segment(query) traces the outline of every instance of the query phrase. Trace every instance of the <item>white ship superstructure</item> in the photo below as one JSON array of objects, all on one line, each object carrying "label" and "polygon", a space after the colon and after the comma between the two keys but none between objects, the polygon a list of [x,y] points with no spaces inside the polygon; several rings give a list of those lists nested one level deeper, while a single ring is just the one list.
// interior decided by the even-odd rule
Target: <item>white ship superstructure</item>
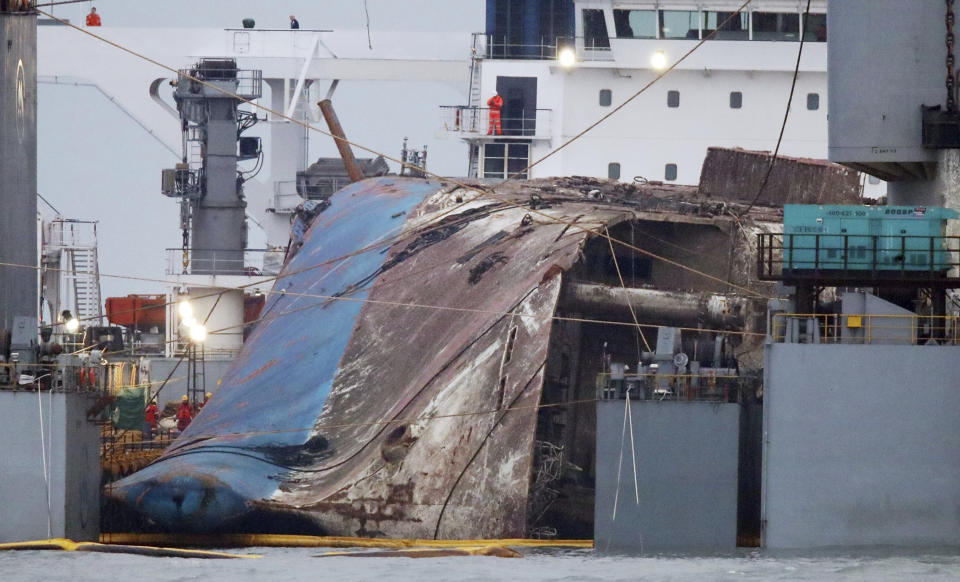
[{"label": "white ship superstructure", "polygon": [[[175,68],[189,67],[205,57],[234,60],[239,68],[262,74],[263,94],[257,101],[273,111],[256,111],[261,123],[251,133],[263,139],[262,155],[239,169],[252,175],[244,187],[247,218],[264,232],[253,236],[262,251],[246,250],[241,274],[213,275],[197,272],[181,260],[190,249],[167,249],[168,297],[172,302],[183,289],[252,286],[271,271],[264,258],[286,246],[291,213],[304,200],[297,191],[295,175],[310,163],[308,131],[294,120],[323,126],[314,102],[335,93],[338,83],[405,80],[457,88],[464,92],[464,104],[439,107],[440,130],[431,149],[466,141],[468,162],[456,169],[431,167],[432,171],[490,179],[579,175],[639,182],[697,183],[708,146],[773,151],[781,127],[802,37],[804,41],[793,103],[780,151],[785,156],[827,158],[826,0],[814,0],[805,19],[806,1],[755,0],[739,13],[742,1],[540,0],[487,0],[486,30],[473,35],[443,31],[428,33],[380,33],[370,46],[365,31],[326,30],[105,28],[95,31],[119,45]],[[39,27],[39,83],[93,85],[179,157],[181,125],[168,84],[177,74],[112,47],[63,25]],[[631,102],[568,146],[560,147],[624,103],[685,54],[691,54]],[[217,310],[230,309],[230,317],[212,316],[220,328],[239,328],[241,302],[220,302]],[[487,101],[496,91],[504,98],[500,131],[491,130]],[[397,116],[403,108],[372,107],[365,122],[372,127]],[[879,196],[886,185],[871,177],[864,182],[866,195]],[[437,118],[411,119],[410,123],[436,127]],[[187,148],[184,163],[196,166],[195,151]],[[239,348],[239,335],[232,334],[229,348]]]},{"label": "white ship superstructure", "polygon": [[[184,296],[203,297],[196,308],[209,312],[206,326],[215,331],[205,340],[208,348],[229,358],[241,347],[244,311],[243,294],[266,291],[288,241],[291,215],[303,199],[297,194],[296,175],[310,164],[308,124],[324,128],[316,102],[325,96],[335,98],[336,87],[356,81],[408,81],[466,86],[469,61],[462,53],[455,58],[443,56],[441,48],[467,46],[469,34],[442,33],[380,33],[373,49],[364,31],[241,29],[214,29],[104,28],[91,31],[130,51],[126,53],[64,24],[49,21],[39,31],[39,83],[94,87],[176,156],[168,164],[199,177],[207,156],[236,157],[243,185],[236,204],[259,231],[254,234],[259,250],[243,244],[243,251],[219,252],[228,245],[208,228],[205,240],[195,227],[183,248],[166,249],[168,319],[166,344],[168,356],[177,353],[187,331],[177,324],[176,302]],[[187,72],[207,55],[257,76],[256,90],[233,89],[255,104],[243,106],[252,125],[256,116],[257,129],[249,133],[259,139],[253,153],[228,150],[205,151],[204,132],[183,126],[173,96],[181,68]],[[181,230],[189,230],[197,215],[181,214]],[[137,195],[176,195],[157,181],[157,190]],[[396,111],[381,109],[385,115],[395,116]],[[205,193],[203,205],[214,204]],[[232,239],[237,228],[226,229]],[[130,53],[156,60],[151,63]]]},{"label": "white ship superstructure", "polygon": [[[801,38],[805,39],[793,103],[780,152],[787,156],[827,158],[827,84],[826,1],[813,1],[804,27],[805,2],[755,0],[737,15],[741,0],[717,0],[709,2],[607,0],[506,2],[488,1],[487,31],[475,34],[468,105],[442,108],[442,130],[470,143],[470,175],[497,180],[521,171],[520,177],[579,175],[627,180],[635,179],[695,185],[708,147],[717,146],[773,151],[782,124]],[[523,172],[525,167],[545,157],[639,91],[716,30],[716,34],[650,88],[578,140]],[[491,131],[487,101],[496,91],[504,99],[501,136]],[[869,192],[877,193],[882,185],[875,179],[866,185]]]}]

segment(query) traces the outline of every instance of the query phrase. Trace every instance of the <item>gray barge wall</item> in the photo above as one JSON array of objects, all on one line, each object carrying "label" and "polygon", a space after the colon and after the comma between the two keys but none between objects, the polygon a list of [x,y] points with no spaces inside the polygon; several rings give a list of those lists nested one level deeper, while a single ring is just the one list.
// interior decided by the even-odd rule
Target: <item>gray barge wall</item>
[{"label": "gray barge wall", "polygon": [[[36,89],[36,15],[0,12],[0,263],[37,266],[37,150],[36,127],[37,96]],[[38,307],[37,276],[35,269],[0,265],[0,331],[13,329],[14,317],[23,316],[36,320]]]},{"label": "gray barge wall", "polygon": [[960,365],[960,348],[953,346],[917,346],[774,344],[767,346],[765,371],[763,515],[766,525],[763,542],[768,549],[840,546],[960,544]]},{"label": "gray barge wall", "polygon": [[[86,420],[86,411],[93,402],[87,395],[43,392],[38,403],[37,392],[15,391],[0,391],[0,425],[3,429],[3,453],[0,460],[0,543],[61,537],[81,541],[97,541],[99,534],[99,488],[100,484],[99,427]],[[48,500],[44,474],[44,452],[41,446],[40,409],[42,403],[43,435],[49,474],[49,518],[52,530],[48,532]]]},{"label": "gray barge wall", "polygon": [[[629,433],[622,449],[622,466],[619,483],[617,479],[625,405],[625,400],[605,400],[597,403],[597,455],[596,459],[595,546],[598,552],[635,554],[663,551],[727,551],[736,548],[737,519],[739,405],[726,403],[631,401],[634,445],[636,449],[637,479],[640,502],[636,500]],[[614,497],[618,489],[617,512],[613,520]]]}]

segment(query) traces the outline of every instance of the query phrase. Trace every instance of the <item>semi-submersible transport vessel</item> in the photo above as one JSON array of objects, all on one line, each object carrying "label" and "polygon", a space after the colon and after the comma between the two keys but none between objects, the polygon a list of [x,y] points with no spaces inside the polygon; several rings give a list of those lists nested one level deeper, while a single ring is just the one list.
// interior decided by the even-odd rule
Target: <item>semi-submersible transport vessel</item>
[{"label": "semi-submersible transport vessel", "polygon": [[[319,186],[326,178],[286,160],[281,143],[303,144],[298,127],[271,120],[272,183],[237,182],[237,164],[266,155],[246,127],[257,119],[221,90],[257,100],[269,84],[273,109],[304,119],[324,77],[310,67],[331,64],[337,35],[325,32],[290,42],[291,31],[218,30],[229,54],[215,59],[182,59],[172,94],[185,160],[164,173],[163,191],[181,206],[186,243],[164,304],[190,297],[224,325],[241,322],[242,286],[255,277],[266,299],[258,321],[221,377],[215,395],[178,439],[147,467],[103,488],[110,526],[162,532],[280,532],[425,538],[594,537],[599,548],[614,551],[725,549],[758,542],[770,548],[957,542],[960,524],[945,508],[956,505],[956,329],[950,306],[958,249],[950,227],[955,203],[955,97],[942,86],[948,3],[891,1],[822,3],[755,2],[739,15],[739,3],[567,2],[489,2],[487,32],[467,39],[467,105],[443,108],[443,132],[467,141],[470,181],[379,175],[331,193]],[[63,401],[64,423],[84,420],[90,404],[70,373],[41,378],[53,359],[46,339],[33,333],[29,283],[5,274],[6,329],[11,329],[7,381],[21,388],[0,394],[25,408],[37,385]],[[24,104],[8,127],[31,129],[31,14],[6,12],[3,31],[20,51],[3,91]],[[243,197],[262,207],[270,246],[284,247],[283,267],[274,277],[246,270]],[[673,61],[703,39],[705,44],[624,112],[539,166],[524,170],[656,75],[654,56]],[[782,153],[795,156],[769,168],[765,154],[780,126],[776,116],[750,111],[782,111],[801,38],[805,47]],[[76,538],[93,535],[91,507],[67,502],[56,526]],[[57,457],[61,487],[97,488],[74,450]],[[830,158],[871,176],[807,158],[825,157],[827,36],[830,40]],[[301,63],[299,79],[270,72],[269,61],[277,46]],[[504,97],[501,133],[491,132],[485,96],[494,89]],[[881,178],[890,182],[886,207],[855,205]],[[20,173],[10,195],[33,196],[36,178]],[[879,47],[872,22],[899,22]],[[20,137],[12,147],[30,168],[31,145]],[[879,78],[891,87],[867,96],[859,88]],[[523,179],[493,189],[488,181],[520,172]],[[237,334],[223,334],[212,342],[229,353]],[[179,324],[172,306],[166,336],[175,341]],[[60,355],[60,367],[93,365]],[[920,64],[904,62],[911,54],[930,54]],[[20,530],[28,532],[30,497]]]}]

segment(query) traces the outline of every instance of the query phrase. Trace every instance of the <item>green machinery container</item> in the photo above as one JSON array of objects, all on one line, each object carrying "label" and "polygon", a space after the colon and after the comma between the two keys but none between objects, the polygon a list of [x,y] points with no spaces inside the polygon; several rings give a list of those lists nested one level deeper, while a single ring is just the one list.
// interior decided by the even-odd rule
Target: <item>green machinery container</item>
[{"label": "green machinery container", "polygon": [[828,271],[945,271],[955,264],[948,249],[946,235],[946,219],[957,219],[958,213],[951,209],[936,207],[806,205],[784,205],[783,271],[821,270]]}]

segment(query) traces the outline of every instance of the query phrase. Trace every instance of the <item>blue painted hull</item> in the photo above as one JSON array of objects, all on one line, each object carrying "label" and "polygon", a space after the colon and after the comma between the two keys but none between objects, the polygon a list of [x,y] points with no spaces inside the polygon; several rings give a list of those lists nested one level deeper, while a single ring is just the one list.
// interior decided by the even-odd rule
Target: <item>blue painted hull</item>
[{"label": "blue painted hull", "polygon": [[257,326],[223,380],[221,390],[167,452],[156,463],[108,487],[107,498],[156,528],[177,531],[213,531],[251,527],[243,522],[258,518],[251,502],[274,496],[285,475],[312,463],[324,453],[322,439],[307,442],[329,394],[340,361],[363,305],[362,301],[324,299],[315,296],[343,296],[364,300],[391,243],[387,239],[401,231],[407,214],[427,196],[442,188],[439,182],[387,177],[367,180],[345,188],[331,198],[331,206],[314,220],[298,252],[287,262],[266,303]]},{"label": "blue painted hull", "polygon": [[[275,287],[260,322],[211,403],[159,462],[117,483],[106,495],[117,505],[142,520],[134,526],[180,532],[271,532],[386,537],[465,539],[523,537],[527,532],[540,403],[546,379],[553,325],[565,273],[581,260],[589,232],[568,226],[589,216],[589,225],[611,225],[630,218],[630,210],[568,195],[549,202],[551,220],[532,218],[528,190],[516,194],[512,204],[468,189],[448,191],[441,184],[411,179],[386,178],[362,182],[334,195],[331,205],[317,217]],[[379,243],[404,226],[403,237]]]}]

